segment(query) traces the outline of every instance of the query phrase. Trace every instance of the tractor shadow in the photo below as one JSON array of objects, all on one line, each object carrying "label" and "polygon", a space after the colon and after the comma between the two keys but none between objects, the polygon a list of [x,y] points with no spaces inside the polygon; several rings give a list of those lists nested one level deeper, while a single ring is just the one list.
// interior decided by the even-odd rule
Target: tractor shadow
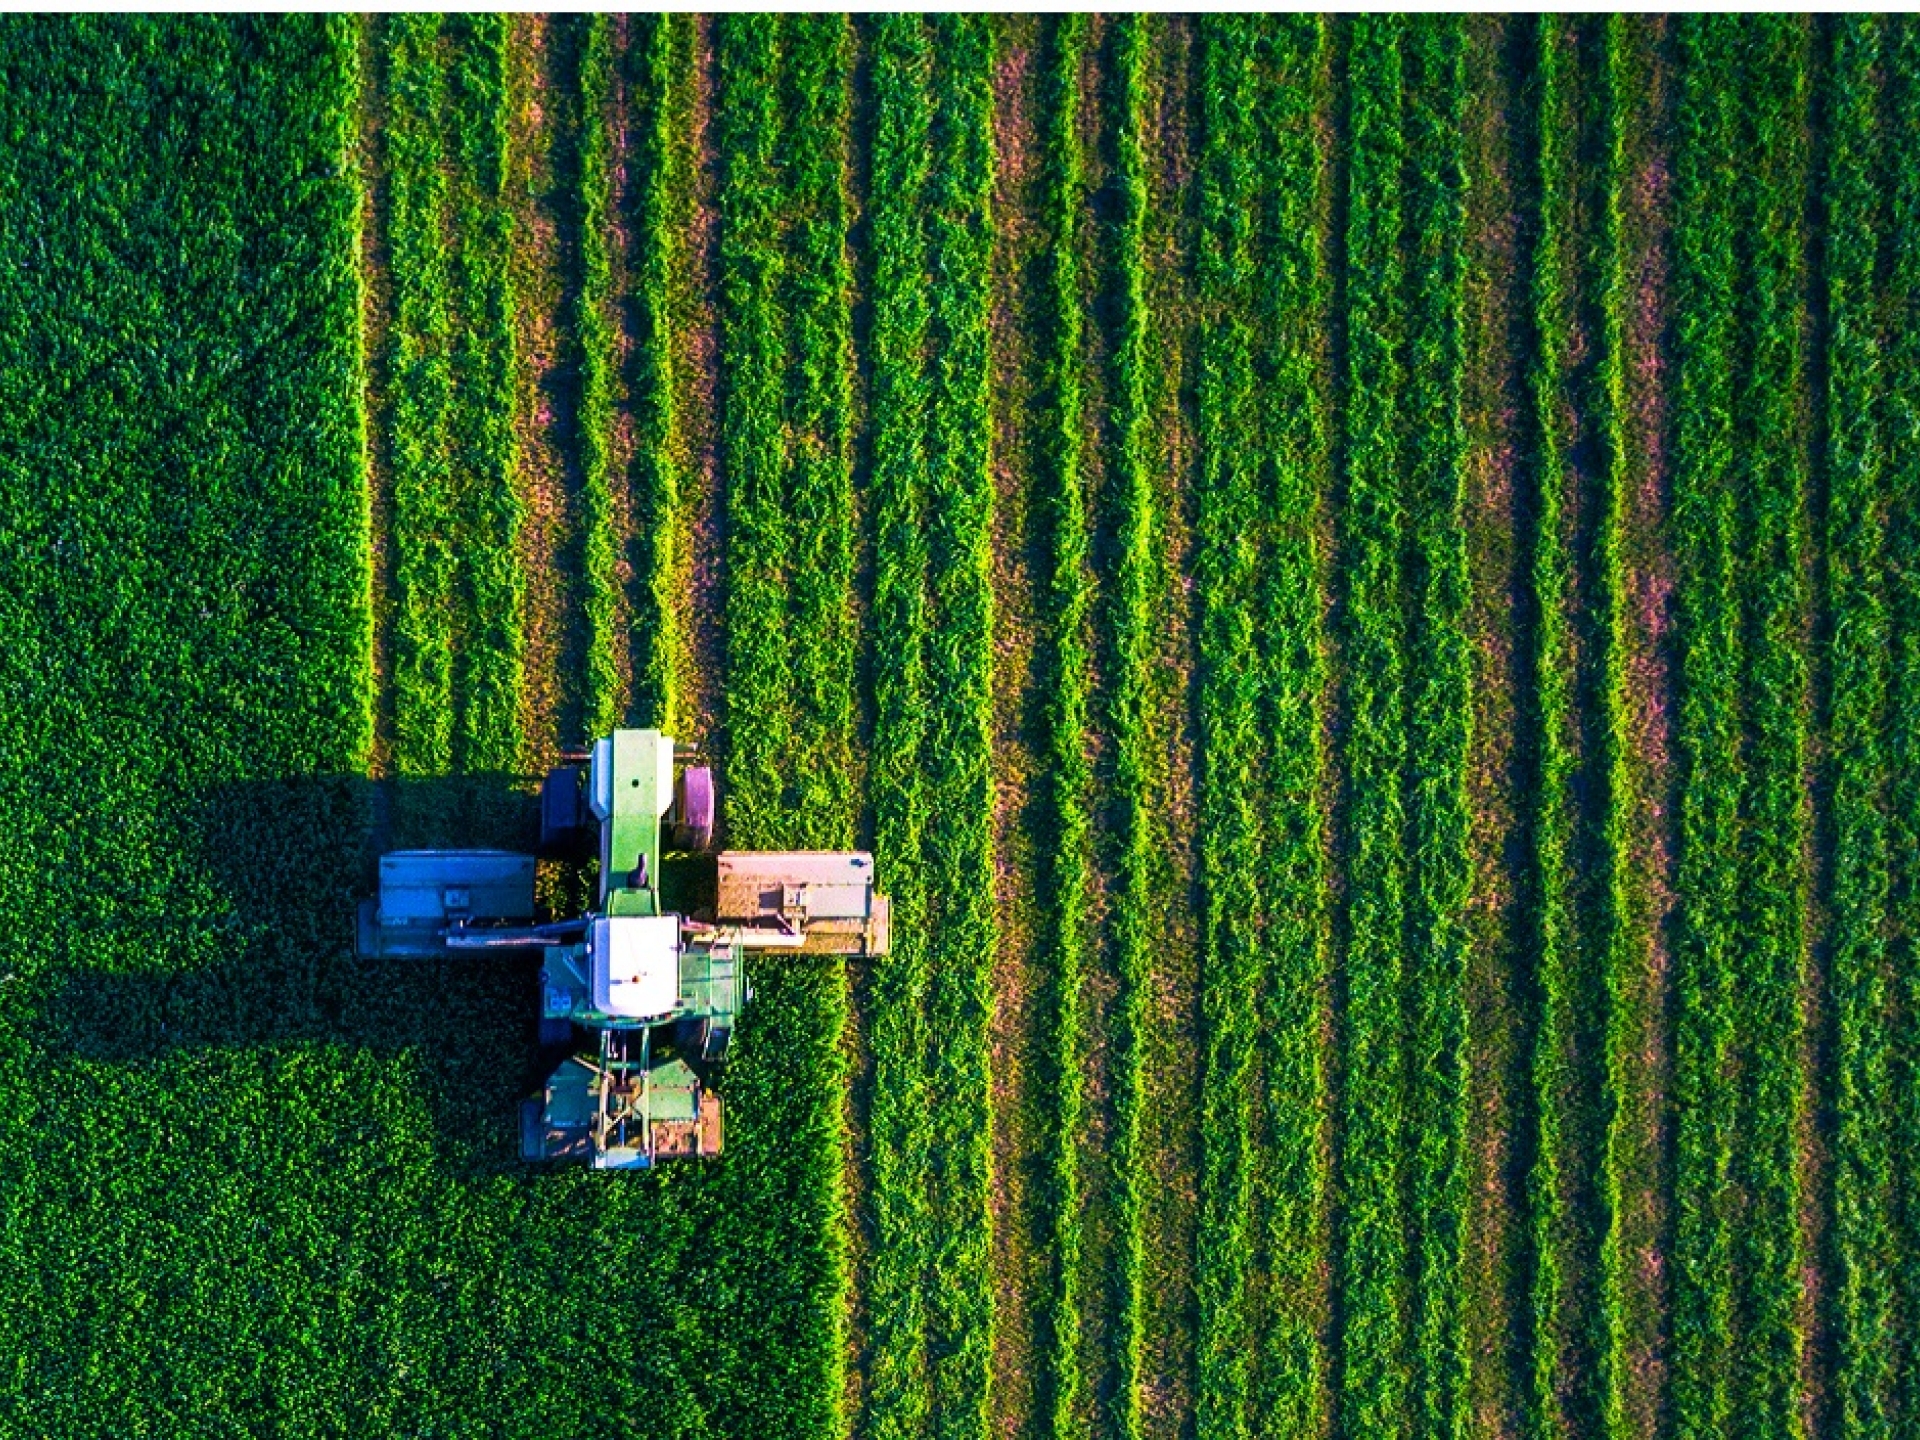
[{"label": "tractor shadow", "polygon": [[[207,948],[206,935],[231,954],[205,965],[130,974],[87,968],[81,956],[51,997],[43,1017],[50,1050],[99,1062],[136,1065],[203,1048],[347,1047],[414,1059],[420,1097],[431,1111],[444,1167],[473,1177],[518,1168],[516,1102],[533,1092],[554,1060],[536,1046],[538,952],[475,955],[423,961],[361,960],[354,955],[355,905],[374,891],[378,856],[388,849],[436,846],[533,850],[539,834],[534,782],[519,776],[492,775],[375,782],[349,774],[224,784],[181,819],[183,852],[197,856],[212,899],[168,920],[154,939],[161,948],[183,954]],[[540,898],[555,909],[578,904],[584,880],[541,862]],[[166,930],[200,938],[172,944]]]}]

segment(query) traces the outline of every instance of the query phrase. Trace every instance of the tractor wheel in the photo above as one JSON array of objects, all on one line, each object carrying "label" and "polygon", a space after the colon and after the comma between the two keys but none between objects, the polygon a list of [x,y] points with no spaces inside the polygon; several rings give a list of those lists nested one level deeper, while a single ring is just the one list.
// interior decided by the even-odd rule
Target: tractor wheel
[{"label": "tractor wheel", "polygon": [[538,1023],[538,1042],[540,1047],[544,1049],[561,1047],[570,1045],[573,1038],[573,1023],[563,1018],[543,1016]]},{"label": "tractor wheel", "polygon": [[707,851],[712,843],[715,809],[715,792],[712,771],[707,766],[687,767],[681,774],[671,815],[670,847],[678,851],[699,853]]}]

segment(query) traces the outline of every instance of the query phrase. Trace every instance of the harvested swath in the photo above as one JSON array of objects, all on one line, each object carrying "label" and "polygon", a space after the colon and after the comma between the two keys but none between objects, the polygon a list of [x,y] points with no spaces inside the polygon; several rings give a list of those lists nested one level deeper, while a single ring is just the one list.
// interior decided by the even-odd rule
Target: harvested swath
[{"label": "harvested swath", "polygon": [[779,91],[779,27],[772,18],[728,16],[716,29],[720,77],[715,119],[716,143],[726,165],[720,187],[719,283],[723,393],[721,434],[726,490],[726,673],[724,693],[729,751],[726,815],[731,843],[743,846],[774,842],[780,828],[785,776],[778,759],[788,752],[791,723],[787,698],[790,666],[784,560],[789,538],[783,495],[786,460],[783,411],[784,349],[778,294],[783,268],[777,159],[781,142]]},{"label": "harvested swath", "polygon": [[1042,136],[1050,157],[1042,219],[1048,234],[1042,307],[1041,525],[1048,550],[1042,650],[1046,694],[1043,807],[1047,829],[1041,871],[1047,903],[1039,944],[1042,968],[1050,974],[1051,1012],[1044,1023],[1051,1084],[1044,1197],[1051,1274],[1043,1334],[1043,1424],[1054,1435],[1070,1435],[1082,1428],[1080,1346],[1082,1188],[1080,1180],[1086,1051],[1082,993],[1090,945],[1091,775],[1086,746],[1090,684],[1089,517],[1083,459],[1083,287],[1079,223],[1087,204],[1079,116],[1085,16],[1064,16],[1053,35],[1046,63]]},{"label": "harvested swath", "polygon": [[1196,1284],[1199,1313],[1197,1433],[1204,1438],[1245,1434],[1251,1330],[1247,1295],[1251,1243],[1253,1006],[1258,960],[1257,821],[1253,811],[1258,655],[1251,622],[1256,580],[1250,543],[1259,519],[1258,477],[1249,440],[1254,375],[1247,305],[1250,283],[1255,29],[1249,20],[1215,16],[1202,23],[1200,251],[1197,272],[1205,327],[1195,405],[1202,470],[1196,508],[1194,571],[1199,595],[1199,763],[1204,1055],[1201,1208]]},{"label": "harvested swath", "polygon": [[988,325],[993,244],[993,28],[983,16],[953,16],[930,19],[932,57],[931,179],[926,217],[932,356],[927,477],[929,567],[928,602],[939,623],[929,627],[924,667],[929,692],[943,699],[928,717],[926,863],[929,891],[927,1025],[934,1061],[929,1077],[932,1247],[928,1310],[935,1434],[962,1440],[985,1435],[992,1322],[989,1190],[988,994],[999,929],[995,904],[994,797],[991,768],[993,647],[991,415]]},{"label": "harvested swath", "polygon": [[1827,329],[1825,397],[1827,750],[1830,770],[1829,968],[1837,1065],[1832,1104],[1836,1119],[1833,1244],[1839,1268],[1834,1298],[1835,1416],[1842,1434],[1884,1433],[1892,1410],[1895,1369],[1892,1305],[1895,1188],[1889,1096],[1891,1068],[1886,930],[1889,866],[1884,798],[1886,759],[1882,743],[1888,693],[1889,626],[1885,597],[1882,392],[1875,286],[1878,242],[1886,212],[1879,189],[1882,24],[1871,16],[1839,20],[1832,30],[1832,65],[1825,78],[1828,131],[1822,188]]},{"label": "harvested swath", "polygon": [[854,825],[852,559],[856,522],[851,486],[850,425],[852,416],[851,277],[847,251],[850,33],[845,15],[794,15],[783,23],[784,166],[781,209],[789,225],[780,295],[788,354],[786,393],[787,463],[783,484],[788,513],[789,620],[794,634],[805,639],[789,659],[795,747],[789,774],[791,812],[784,823],[790,843],[828,848],[852,843]]},{"label": "harvested swath", "polygon": [[1348,65],[1347,334],[1344,397],[1345,496],[1336,521],[1345,590],[1344,671],[1347,865],[1339,1181],[1344,1206],[1336,1227],[1336,1281],[1345,1305],[1339,1332],[1340,1415],[1349,1434],[1391,1433],[1406,1424],[1410,1260],[1402,1198],[1407,1093],[1402,956],[1407,912],[1403,772],[1407,760],[1402,543],[1406,521],[1397,405],[1405,382],[1400,345],[1405,332],[1400,187],[1405,151],[1401,125],[1401,21],[1387,17],[1360,17],[1351,24]]},{"label": "harvested swath", "polygon": [[1741,94],[1749,104],[1738,152],[1745,183],[1737,214],[1748,257],[1740,278],[1743,319],[1736,399],[1734,490],[1741,498],[1734,574],[1746,648],[1745,787],[1740,798],[1740,942],[1733,957],[1734,1030],[1742,1051],[1736,1166],[1741,1198],[1733,1265],[1738,1282],[1734,1414],[1744,1434],[1782,1436],[1800,1433],[1802,1251],[1798,1122],[1804,1104],[1801,997],[1810,846],[1807,780],[1808,465],[1804,363],[1808,77],[1808,31],[1801,20],[1768,18],[1747,28],[1741,38]]},{"label": "harvested swath", "polygon": [[[1884,45],[1889,98],[1885,113],[1889,185],[1886,304],[1889,382],[1880,403],[1886,452],[1883,488],[1890,501],[1887,533],[1888,615],[1893,637],[1886,746],[1888,766],[1888,851],[1893,863],[1889,952],[1895,984],[1894,1007],[1901,1020],[1891,1070],[1896,1174],[1911,1177],[1920,1160],[1920,1039],[1914,1018],[1920,1015],[1920,504],[1920,396],[1912,382],[1920,352],[1920,208],[1920,29],[1903,21],[1889,26]],[[1911,1184],[1903,1184],[1896,1217],[1899,1260],[1894,1277],[1896,1416],[1910,1424],[1920,1411],[1920,1203]]]},{"label": "harvested swath", "polygon": [[391,437],[394,660],[394,769],[403,776],[445,774],[452,758],[451,606],[455,567],[453,478],[449,464],[447,428],[452,386],[448,355],[450,288],[445,239],[447,193],[444,134],[446,77],[439,51],[443,24],[438,16],[393,16],[381,35],[388,54],[387,122],[383,133],[390,202],[389,239],[393,308],[386,379]]},{"label": "harvested swath", "polygon": [[1675,402],[1674,540],[1678,551],[1680,826],[1677,884],[1681,903],[1676,951],[1674,1337],[1673,1424],[1679,1436],[1722,1436],[1730,1424],[1733,1325],[1732,1180],[1733,1095],[1726,1085],[1735,1030],[1729,983],[1737,962],[1737,818],[1742,778],[1738,689],[1743,653],[1734,579],[1734,457],[1732,363],[1736,351],[1734,251],[1739,216],[1733,182],[1740,137],[1734,103],[1744,80],[1735,63],[1739,34],[1730,23],[1694,18],[1679,26],[1682,71],[1678,121],[1676,258],[1678,390]]},{"label": "harvested swath", "polygon": [[1249,1422],[1254,1434],[1323,1435],[1332,1421],[1327,1355],[1330,1109],[1325,1047],[1328,1030],[1330,903],[1323,806],[1327,762],[1324,721],[1328,681],[1323,620],[1326,558],[1322,553],[1325,508],[1331,489],[1330,365],[1325,339],[1330,309],[1327,226],[1331,179],[1321,131],[1331,107],[1328,33],[1325,21],[1300,17],[1268,22],[1259,36],[1261,148],[1257,164],[1259,274],[1250,301],[1257,318],[1255,360],[1259,399],[1253,429],[1269,459],[1259,480],[1263,559],[1259,572],[1261,781],[1263,787],[1260,885],[1265,896],[1285,898],[1267,907],[1258,998],[1257,1058],[1265,1104],[1256,1126],[1259,1155],[1254,1178],[1260,1264],[1267,1286],[1250,1389]]},{"label": "harvested swath", "polygon": [[613,85],[612,25],[607,14],[593,14],[583,19],[574,114],[575,126],[579,280],[571,317],[579,369],[578,451],[581,470],[580,495],[585,733],[605,735],[625,718],[625,636],[621,620],[620,540],[613,488],[614,381],[617,364],[612,314],[614,300],[609,238],[613,205],[610,138],[604,121]]},{"label": "harvested swath", "polygon": [[893,953],[873,978],[868,1044],[873,1060],[867,1187],[872,1243],[863,1300],[868,1312],[861,1433],[880,1437],[924,1435],[931,1407],[927,1346],[928,1251],[933,1242],[927,1179],[931,1122],[927,1078],[928,892],[922,864],[928,811],[921,778],[927,762],[928,512],[925,491],[929,389],[926,374],[929,311],[923,205],[929,169],[930,49],[925,24],[915,15],[879,19],[872,35],[873,124],[871,214],[873,383],[869,407],[873,438],[870,489],[874,543],[871,619],[876,635],[871,665],[874,717],[868,774],[877,862],[884,868],[893,907]]},{"label": "harvested swath", "polygon": [[627,387],[636,431],[627,481],[634,508],[635,583],[630,641],[633,673],[629,712],[638,722],[677,733],[680,659],[688,638],[680,633],[680,610],[675,600],[686,528],[680,500],[685,470],[677,389],[680,379],[675,349],[675,295],[688,261],[682,236],[690,211],[685,137],[676,132],[675,19],[659,15],[633,19],[634,32],[621,59],[634,119],[635,152],[626,164],[638,183],[628,208],[634,238],[628,264],[633,289],[634,344]]},{"label": "harvested swath", "polygon": [[1416,1435],[1450,1436],[1462,1421],[1467,1367],[1461,1280],[1466,1207],[1466,912],[1471,886],[1466,779],[1472,715],[1465,619],[1468,582],[1463,506],[1465,466],[1462,390],[1464,174],[1460,141],[1464,88],[1459,22],[1437,18],[1409,30],[1406,47],[1408,281],[1418,300],[1407,313],[1406,471],[1411,542],[1408,695],[1409,808],[1412,854],[1408,944],[1411,1004],[1408,1039],[1413,1080],[1406,1101],[1415,1123],[1410,1192],[1418,1231],[1413,1321],[1417,1354],[1412,1415]]},{"label": "harvested swath", "polygon": [[1117,19],[1115,112],[1121,208],[1117,246],[1118,337],[1114,347],[1114,494],[1120,498],[1111,625],[1115,672],[1106,722],[1113,736],[1115,824],[1118,835],[1111,941],[1120,992],[1113,1019],[1115,1133],[1112,1164],[1118,1180],[1121,1237],[1112,1280],[1118,1397],[1114,1403],[1114,1430],[1128,1440],[1141,1436],[1145,1287],[1145,1059],[1155,934],[1153,892],[1158,834],[1152,799],[1153,763],[1150,713],[1155,619],[1154,604],[1156,501],[1147,376],[1149,315],[1144,272],[1148,194],[1144,155],[1148,123],[1144,75],[1149,41],[1147,20],[1138,15]]},{"label": "harvested swath", "polygon": [[522,671],[521,583],[516,554],[522,507],[514,483],[515,463],[511,255],[513,218],[502,197],[506,171],[506,23],[499,15],[473,15],[454,20],[450,99],[456,172],[451,228],[458,238],[454,274],[455,309],[461,320],[451,348],[451,457],[460,508],[463,635],[456,682],[459,694],[453,761],[464,771],[512,773],[519,769],[522,740],[518,711]]}]

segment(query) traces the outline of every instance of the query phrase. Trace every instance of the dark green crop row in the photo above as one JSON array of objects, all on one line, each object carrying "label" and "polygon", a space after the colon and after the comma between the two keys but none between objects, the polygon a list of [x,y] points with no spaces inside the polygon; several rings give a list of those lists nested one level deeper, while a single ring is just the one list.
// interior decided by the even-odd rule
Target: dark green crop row
[{"label": "dark green crop row", "polygon": [[1264,902],[1255,1050],[1264,1099],[1252,1176],[1265,1299],[1254,1320],[1260,1338],[1249,1390],[1249,1424],[1253,1434],[1324,1435],[1330,1424],[1327,1252],[1330,1211],[1330,1097],[1324,1040],[1329,1019],[1331,906],[1325,828],[1327,665],[1323,609],[1328,567],[1321,536],[1331,484],[1331,371],[1326,334],[1331,315],[1328,239],[1332,182],[1320,128],[1332,115],[1328,22],[1303,17],[1266,22],[1260,33],[1259,149],[1255,172],[1259,257],[1250,304],[1258,320],[1255,344],[1257,398],[1252,433],[1263,456],[1259,480],[1262,552],[1259,568],[1262,829],[1259,880]]},{"label": "dark green crop row", "polygon": [[1907,1019],[1890,1066],[1889,1102],[1894,1174],[1901,1178],[1894,1205],[1897,1246],[1891,1263],[1894,1316],[1891,1361],[1897,1384],[1893,1412],[1910,1426],[1920,1414],[1920,1199],[1910,1178],[1920,1171],[1920,1044],[1914,1037],[1913,1017],[1920,1014],[1920,505],[1920,396],[1911,379],[1920,373],[1920,151],[1920,27],[1904,20],[1888,23],[1882,49],[1887,85],[1885,175],[1887,187],[1885,331],[1886,384],[1879,403],[1885,454],[1887,609],[1893,644],[1888,660],[1887,841],[1891,864],[1888,956],[1895,1012]]},{"label": "dark green crop row", "polygon": [[951,1440],[976,1440],[987,1433],[992,1281],[990,1261],[988,1055],[989,983],[997,939],[992,750],[993,592],[989,318],[992,248],[994,30],[983,16],[951,16],[930,19],[933,109],[927,211],[931,381],[926,490],[929,540],[928,626],[925,663],[928,693],[941,698],[928,717],[926,861],[929,896],[927,1032],[932,1054],[929,1082],[932,1249],[928,1306],[935,1435]]},{"label": "dark green crop row", "polygon": [[518,547],[522,508],[515,484],[516,450],[513,429],[513,293],[510,277],[512,223],[504,197],[507,140],[506,21],[499,15],[470,15],[452,22],[451,103],[455,174],[451,229],[456,237],[453,302],[461,321],[452,338],[452,462],[462,513],[464,589],[458,600],[467,622],[453,678],[459,691],[453,763],[466,772],[517,773],[521,766],[520,706],[523,636]]},{"label": "dark green crop row", "polygon": [[1890,1096],[1893,1017],[1886,974],[1889,858],[1883,800],[1887,774],[1882,732],[1889,689],[1885,566],[1887,510],[1881,487],[1886,463],[1879,398],[1883,378],[1876,299],[1877,254],[1887,211],[1879,191],[1882,21],[1860,16],[1835,23],[1824,108],[1830,124],[1821,180],[1827,318],[1825,425],[1826,648],[1831,824],[1829,985],[1835,1013],[1834,1247],[1840,1270],[1835,1301],[1836,1417],[1842,1434],[1887,1434],[1895,1373],[1892,1303],[1895,1185]]},{"label": "dark green crop row", "polygon": [[1148,197],[1145,152],[1148,122],[1145,72],[1149,50],[1149,22],[1139,15],[1119,20],[1113,121],[1118,159],[1117,332],[1113,361],[1115,475],[1111,490],[1119,499],[1115,567],[1117,592],[1109,619],[1116,670],[1106,722],[1113,738],[1113,793],[1119,834],[1111,927],[1119,994],[1112,1024],[1115,1129],[1113,1168],[1119,1191],[1120,1252],[1113,1269],[1113,1349],[1118,1378],[1114,1430],[1125,1440],[1138,1440],[1142,1433],[1145,1293],[1145,1060],[1157,923],[1153,899],[1158,839],[1152,797],[1153,757],[1149,714],[1156,624],[1154,542],[1158,527],[1154,445],[1149,433],[1149,314],[1144,270]]},{"label": "dark green crop row", "polygon": [[1472,709],[1465,617],[1468,595],[1467,545],[1463,517],[1466,458],[1462,407],[1464,287],[1463,38],[1458,22],[1434,18],[1406,32],[1408,284],[1420,300],[1408,307],[1404,469],[1408,487],[1411,622],[1407,671],[1411,894],[1408,915],[1411,1086],[1405,1099],[1413,1125],[1410,1223],[1415,1227],[1413,1434],[1449,1437],[1464,1423],[1468,1358],[1464,1323],[1462,1269],[1467,1227],[1466,924],[1471,881],[1466,788]]},{"label": "dark green crop row", "polygon": [[1201,468],[1195,514],[1194,570],[1198,608],[1198,728],[1199,872],[1202,900],[1202,1164],[1196,1286],[1199,1305],[1197,1432],[1204,1440],[1245,1434],[1251,1334],[1247,1296],[1252,1247],[1252,1086],[1259,929],[1254,781],[1257,742],[1254,539],[1259,518],[1258,471],[1248,439],[1254,384],[1249,308],[1254,158],[1254,21],[1216,15],[1203,21],[1199,35],[1201,107],[1198,285],[1203,327],[1196,391],[1196,419]]},{"label": "dark green crop row", "polygon": [[393,313],[385,371],[392,491],[394,766],[401,775],[445,775],[452,760],[452,596],[456,564],[455,505],[447,448],[447,420],[451,397],[445,147],[446,76],[440,54],[442,20],[436,16],[397,16],[380,32],[387,51],[385,154],[390,209],[387,230]]},{"label": "dark green crop row", "polygon": [[929,311],[923,198],[928,180],[931,113],[929,35],[920,17],[891,15],[877,22],[872,38],[874,115],[870,214],[873,281],[870,503],[874,538],[872,602],[874,726],[869,751],[875,852],[892,896],[893,954],[872,976],[868,1047],[873,1058],[868,1128],[867,1199],[872,1248],[864,1273],[867,1318],[860,1432],[884,1440],[925,1435],[931,1408],[927,1345],[929,1251],[934,1242],[927,1177],[932,1119],[927,1075],[928,893],[922,861],[929,811],[923,780],[927,757],[928,513],[926,493]]},{"label": "dark green crop row", "polygon": [[1342,391],[1347,495],[1337,524],[1345,602],[1345,745],[1347,832],[1340,1176],[1342,1208],[1336,1233],[1335,1283],[1342,1297],[1339,1411],[1350,1434],[1389,1434],[1404,1426],[1408,1396],[1408,1243],[1402,1194],[1407,1122],[1403,947],[1407,922],[1404,777],[1407,758],[1402,543],[1406,522],[1398,407],[1406,381],[1401,348],[1406,331],[1400,181],[1406,158],[1402,128],[1401,20],[1364,16],[1352,23],[1349,61],[1349,161],[1346,228],[1348,341]]},{"label": "dark green crop row", "polygon": [[1046,855],[1040,870],[1047,902],[1039,947],[1052,1012],[1044,1030],[1051,1086],[1044,1193],[1050,1283],[1044,1310],[1041,1394],[1046,1432],[1063,1438],[1083,1430],[1080,1315],[1084,1288],[1082,1271],[1084,1074],[1087,1048],[1082,1016],[1090,940],[1091,774],[1087,752],[1091,649],[1088,497],[1084,468],[1084,271],[1082,223],[1088,199],[1080,133],[1081,75],[1087,28],[1084,15],[1062,17],[1045,61],[1042,142],[1048,156],[1042,221],[1047,235],[1042,307],[1042,419],[1039,448],[1047,554],[1042,609],[1050,653],[1041,663],[1045,668]]}]

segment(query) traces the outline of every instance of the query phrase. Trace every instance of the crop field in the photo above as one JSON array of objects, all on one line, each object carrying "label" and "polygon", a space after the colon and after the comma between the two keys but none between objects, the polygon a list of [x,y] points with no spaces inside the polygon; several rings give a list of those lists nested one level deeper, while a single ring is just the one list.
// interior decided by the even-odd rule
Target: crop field
[{"label": "crop field", "polygon": [[[1899,1437],[1920,1431],[1920,28],[1904,18],[391,16],[0,18],[0,1135],[0,1437],[468,1436],[1203,1440],[1291,1437]],[[870,848],[895,911],[890,957],[765,959],[726,1074],[727,1154],[635,1176],[521,1165],[516,1103],[536,1086],[536,965],[525,960],[356,961],[352,917],[383,849],[532,844],[538,779],[563,751],[618,725],[663,726],[717,766],[723,843],[745,848]],[[544,898],[577,904],[582,878],[542,867]]]}]

